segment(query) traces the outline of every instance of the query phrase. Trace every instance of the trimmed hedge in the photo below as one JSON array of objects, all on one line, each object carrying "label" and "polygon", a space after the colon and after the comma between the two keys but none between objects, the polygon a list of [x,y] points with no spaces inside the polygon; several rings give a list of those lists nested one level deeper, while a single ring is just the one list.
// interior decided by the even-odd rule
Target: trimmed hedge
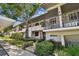
[{"label": "trimmed hedge", "polygon": [[45,56],[52,55],[54,48],[53,50],[54,44],[53,46],[52,42],[48,41],[41,41],[43,42],[38,42],[36,45],[35,54],[39,56]]},{"label": "trimmed hedge", "polygon": [[12,33],[11,38],[14,39],[18,39],[16,40],[20,39],[18,40],[23,39],[23,33]]}]

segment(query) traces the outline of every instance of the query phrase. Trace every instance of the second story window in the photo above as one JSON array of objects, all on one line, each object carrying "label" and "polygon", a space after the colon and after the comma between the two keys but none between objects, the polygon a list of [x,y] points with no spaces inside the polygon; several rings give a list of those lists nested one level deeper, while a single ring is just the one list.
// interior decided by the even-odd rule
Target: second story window
[{"label": "second story window", "polygon": [[74,20],[73,15],[74,14],[70,14],[69,16],[69,20]]},{"label": "second story window", "polygon": [[45,26],[45,22],[42,22],[40,23],[43,28]]},{"label": "second story window", "polygon": [[50,23],[52,24],[56,24],[56,18],[52,18],[51,20],[50,18]]},{"label": "second story window", "polygon": [[78,20],[79,18],[79,12],[77,12]]},{"label": "second story window", "polygon": [[79,13],[75,12],[73,13],[72,13],[68,15],[70,21],[71,20],[76,20],[78,18],[78,14]]}]

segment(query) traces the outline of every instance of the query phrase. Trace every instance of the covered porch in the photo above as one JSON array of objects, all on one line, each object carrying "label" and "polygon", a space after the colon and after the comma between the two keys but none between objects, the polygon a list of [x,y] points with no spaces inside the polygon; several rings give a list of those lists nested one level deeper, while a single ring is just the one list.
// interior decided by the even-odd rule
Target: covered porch
[{"label": "covered porch", "polygon": [[65,28],[59,29],[55,29],[51,31],[52,30],[48,31],[44,31],[48,34],[54,36],[55,36],[57,37],[52,39],[57,40],[59,40],[63,46],[67,46],[65,45],[71,46],[78,45],[79,43],[79,27],[73,27],[69,28]]}]

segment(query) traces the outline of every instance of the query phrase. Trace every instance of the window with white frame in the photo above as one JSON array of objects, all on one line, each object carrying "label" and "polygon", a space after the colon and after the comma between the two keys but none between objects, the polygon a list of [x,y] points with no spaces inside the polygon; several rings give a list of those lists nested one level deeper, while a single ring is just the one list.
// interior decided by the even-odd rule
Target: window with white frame
[{"label": "window with white frame", "polygon": [[71,20],[75,20],[79,19],[79,11],[75,11],[77,12],[73,12],[69,14],[68,15],[68,19]]},{"label": "window with white frame", "polygon": [[56,21],[56,17],[55,17],[51,19],[50,20],[51,25],[52,24],[56,24],[57,22]]}]

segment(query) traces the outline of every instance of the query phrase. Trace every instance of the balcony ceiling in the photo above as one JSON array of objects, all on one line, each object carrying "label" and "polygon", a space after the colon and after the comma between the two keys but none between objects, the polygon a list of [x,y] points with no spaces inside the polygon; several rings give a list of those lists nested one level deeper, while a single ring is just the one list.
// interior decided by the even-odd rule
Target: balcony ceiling
[{"label": "balcony ceiling", "polygon": [[47,9],[59,3],[43,3],[41,6],[46,9]]},{"label": "balcony ceiling", "polygon": [[14,20],[6,17],[0,16],[0,31],[5,28],[11,25],[15,22]]},{"label": "balcony ceiling", "polygon": [[64,13],[69,12],[73,10],[79,9],[79,3],[67,3],[69,4],[65,4],[61,7],[62,9],[63,14]]}]

